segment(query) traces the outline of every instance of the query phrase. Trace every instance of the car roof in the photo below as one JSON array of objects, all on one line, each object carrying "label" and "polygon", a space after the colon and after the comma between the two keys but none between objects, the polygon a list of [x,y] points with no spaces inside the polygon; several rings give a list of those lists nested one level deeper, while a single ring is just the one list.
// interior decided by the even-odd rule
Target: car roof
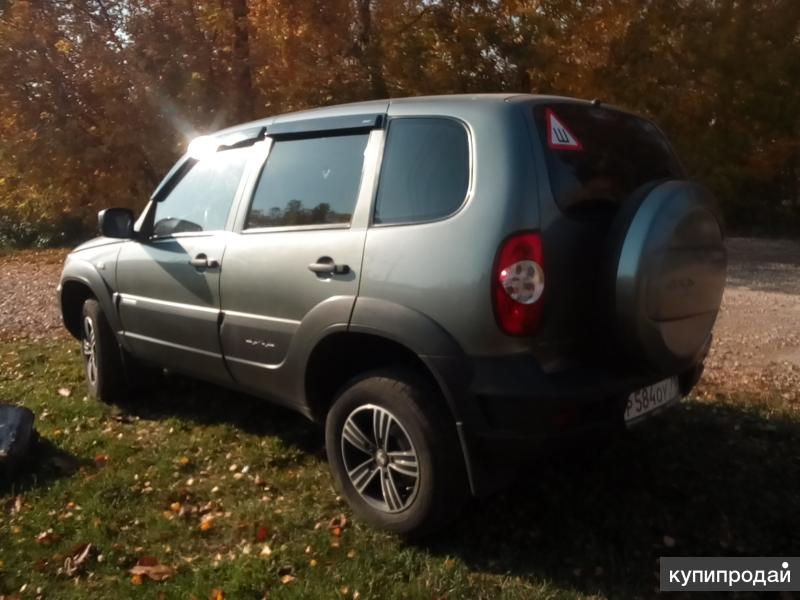
[{"label": "car roof", "polygon": [[563,102],[589,103],[586,101],[573,98],[549,95],[518,94],[510,93],[481,93],[479,94],[457,94],[405,97],[363,101],[320,107],[280,114],[232,126],[214,133],[213,135],[226,135],[244,129],[267,127],[271,124],[314,119],[370,114],[382,114],[387,112],[391,106],[402,105],[406,106],[415,104],[440,105],[445,113],[447,105],[455,106],[466,103],[483,103],[489,108],[501,106],[508,103],[534,103],[558,101]]}]

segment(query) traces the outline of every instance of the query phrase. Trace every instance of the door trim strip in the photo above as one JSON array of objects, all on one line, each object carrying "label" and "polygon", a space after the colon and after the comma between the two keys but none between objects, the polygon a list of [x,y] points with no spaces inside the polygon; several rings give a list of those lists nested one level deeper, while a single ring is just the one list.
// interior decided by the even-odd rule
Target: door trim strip
[{"label": "door trim strip", "polygon": [[223,358],[220,354],[187,346],[142,335],[129,332],[124,332],[124,337],[177,349],[183,351],[195,353],[215,358]]},{"label": "door trim strip", "polygon": [[131,305],[135,305],[139,302],[152,303],[175,308],[190,310],[215,314],[219,312],[218,308],[168,301],[147,297],[124,293],[117,293],[121,303]]}]

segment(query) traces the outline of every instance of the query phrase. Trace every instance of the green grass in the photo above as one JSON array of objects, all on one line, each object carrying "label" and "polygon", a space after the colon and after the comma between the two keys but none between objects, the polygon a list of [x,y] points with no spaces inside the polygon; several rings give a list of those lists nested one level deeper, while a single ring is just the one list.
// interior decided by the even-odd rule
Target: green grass
[{"label": "green grass", "polygon": [[[800,524],[800,413],[798,407],[777,396],[767,402],[744,394],[689,401],[602,451],[577,452],[524,465],[517,483],[505,493],[472,503],[460,521],[438,538],[413,545],[350,520],[340,538],[328,531],[329,520],[349,510],[336,496],[325,462],[321,432],[296,415],[214,387],[173,379],[161,390],[123,407],[108,407],[86,399],[75,342],[0,344],[0,399],[34,409],[42,440],[29,474],[0,486],[0,594],[50,598],[208,598],[216,588],[228,598],[514,598],[649,597],[655,595],[659,555],[797,555]],[[128,570],[145,556],[176,569],[167,581],[134,583]],[[62,573],[64,560],[79,544],[93,544],[92,556],[72,578]],[[214,516],[212,528],[201,532],[201,512]],[[58,394],[59,387],[72,391],[68,398]]]}]

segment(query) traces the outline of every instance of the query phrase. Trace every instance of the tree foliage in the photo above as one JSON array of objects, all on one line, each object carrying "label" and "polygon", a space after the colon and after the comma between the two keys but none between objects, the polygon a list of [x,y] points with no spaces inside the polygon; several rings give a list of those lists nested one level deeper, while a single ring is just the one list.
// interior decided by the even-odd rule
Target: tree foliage
[{"label": "tree foliage", "polygon": [[442,93],[495,91],[551,93],[603,99],[655,118],[675,143],[692,176],[708,182],[719,195],[731,227],[779,232],[800,227],[800,2],[793,0],[478,0],[4,0],[0,10],[0,222],[52,228],[65,219],[90,223],[97,209],[111,204],[139,207],[193,135],[261,116],[307,107],[379,97]]}]

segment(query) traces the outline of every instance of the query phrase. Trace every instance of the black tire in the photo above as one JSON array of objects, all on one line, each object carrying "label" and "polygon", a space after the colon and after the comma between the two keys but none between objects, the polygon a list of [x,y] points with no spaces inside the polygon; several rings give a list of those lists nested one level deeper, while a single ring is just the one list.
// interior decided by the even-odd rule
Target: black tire
[{"label": "black tire", "polygon": [[[467,497],[468,488],[465,467],[452,416],[444,405],[439,392],[426,379],[410,369],[390,368],[366,373],[346,383],[335,400],[326,418],[326,445],[328,458],[336,486],[358,517],[378,527],[395,533],[417,537],[439,530],[457,517]],[[361,450],[346,439],[353,439],[352,431],[345,440],[344,429],[350,418],[350,427],[354,422],[370,442],[369,451]],[[389,414],[388,434],[376,437],[389,441],[382,445],[384,456],[380,456],[381,444],[376,439],[375,428],[369,429],[377,415]],[[360,485],[365,485],[363,493],[358,491],[347,470],[354,471],[361,458],[369,465],[361,473],[366,480],[353,476]],[[409,452],[416,454],[416,469],[412,465]],[[385,489],[392,489],[396,494],[386,495]],[[416,479],[407,474],[416,471]]]},{"label": "black tire", "polygon": [[128,394],[120,349],[114,334],[97,299],[90,298],[85,301],[82,309],[81,332],[81,348],[84,364],[89,396],[107,403],[117,402],[125,399]]}]

